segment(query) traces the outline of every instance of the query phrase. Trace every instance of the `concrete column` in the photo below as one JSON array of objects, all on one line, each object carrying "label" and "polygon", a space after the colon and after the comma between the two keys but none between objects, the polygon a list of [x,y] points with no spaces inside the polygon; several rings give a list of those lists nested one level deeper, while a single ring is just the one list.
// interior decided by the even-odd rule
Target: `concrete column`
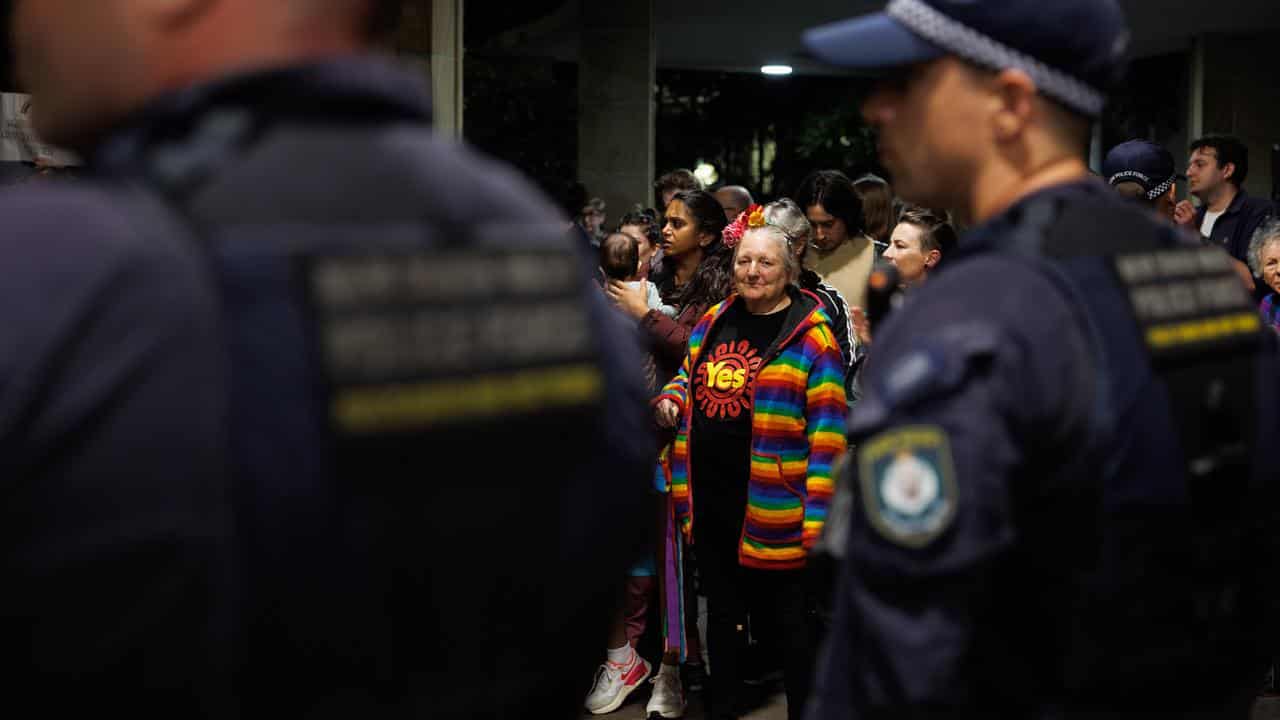
[{"label": "concrete column", "polygon": [[1101,173],[1103,161],[1105,156],[1105,150],[1103,146],[1103,129],[1101,121],[1095,121],[1092,128],[1089,150],[1088,161],[1090,169],[1097,173]]},{"label": "concrete column", "polygon": [[430,56],[430,67],[436,126],[441,130],[461,139],[463,128],[463,85],[464,37],[463,32],[464,0],[432,0],[432,50]]},{"label": "concrete column", "polygon": [[1272,150],[1280,140],[1280,77],[1269,63],[1258,61],[1274,54],[1275,34],[1249,34],[1207,35],[1197,38],[1192,55],[1192,86],[1189,130],[1193,139],[1207,133],[1229,134],[1240,138],[1248,147],[1250,168],[1244,187],[1252,196],[1270,196],[1273,182]]},{"label": "concrete column", "polygon": [[1194,38],[1192,49],[1189,55],[1189,109],[1187,127],[1187,144],[1204,134],[1204,113],[1205,67],[1205,45],[1203,37]]},{"label": "concrete column", "polygon": [[404,14],[396,36],[396,51],[408,62],[430,78],[435,125],[441,132],[461,138],[463,123],[463,22],[464,0],[412,0],[404,4]]},{"label": "concrete column", "polygon": [[653,17],[653,0],[619,0],[609,3],[581,0],[582,34],[579,74],[578,178],[593,196],[601,197],[607,203],[608,225],[612,225],[636,203],[651,204],[653,192],[655,141],[656,38]]}]

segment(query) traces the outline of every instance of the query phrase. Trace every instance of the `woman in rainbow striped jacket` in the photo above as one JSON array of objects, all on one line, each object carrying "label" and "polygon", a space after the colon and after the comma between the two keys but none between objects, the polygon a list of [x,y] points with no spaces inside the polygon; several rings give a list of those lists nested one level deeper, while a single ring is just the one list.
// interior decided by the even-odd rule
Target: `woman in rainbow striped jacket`
[{"label": "woman in rainbow striped jacket", "polygon": [[671,501],[685,537],[692,541],[709,608],[708,637],[712,676],[708,692],[709,718],[736,717],[745,709],[739,665],[746,645],[748,612],[757,627],[773,627],[779,631],[789,718],[801,718],[816,652],[818,624],[804,573],[807,556],[822,529],[833,487],[832,464],[845,450],[844,364],[826,314],[818,298],[796,287],[801,268],[785,231],[764,221],[763,209],[754,209],[733,252],[735,294],[709,310],[693,330],[682,368],[655,402],[658,423],[678,430],[671,457]]}]

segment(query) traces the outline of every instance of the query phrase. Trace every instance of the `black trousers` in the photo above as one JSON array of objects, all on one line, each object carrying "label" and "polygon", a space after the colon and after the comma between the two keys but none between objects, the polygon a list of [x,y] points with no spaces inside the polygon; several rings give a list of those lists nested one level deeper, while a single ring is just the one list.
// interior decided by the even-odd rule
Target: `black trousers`
[{"label": "black trousers", "polygon": [[711,663],[709,685],[706,692],[707,716],[716,720],[741,717],[749,700],[742,681],[742,663],[746,653],[748,614],[753,620],[755,629],[777,633],[769,645],[781,651],[788,716],[788,720],[801,720],[810,691],[818,642],[819,625],[806,570],[766,571],[745,568],[739,565],[737,552],[743,515],[738,513],[736,528],[729,518],[706,517],[707,505],[701,505],[694,531],[700,575],[708,603],[708,651]]}]

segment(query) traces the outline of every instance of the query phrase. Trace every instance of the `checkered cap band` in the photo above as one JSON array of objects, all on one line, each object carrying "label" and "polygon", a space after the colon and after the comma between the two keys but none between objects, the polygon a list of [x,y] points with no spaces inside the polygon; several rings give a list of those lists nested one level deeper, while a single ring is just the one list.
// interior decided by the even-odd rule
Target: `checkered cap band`
[{"label": "checkered cap band", "polygon": [[1146,193],[1149,200],[1155,200],[1168,192],[1175,182],[1175,178],[1172,177]]},{"label": "checkered cap band", "polygon": [[[1126,180],[1135,179],[1145,186],[1151,182],[1150,177],[1143,173],[1132,170],[1117,173],[1108,179],[1108,183],[1113,186]],[[1167,180],[1146,192],[1147,199],[1153,200],[1168,192],[1176,180],[1176,176],[1171,176]]]},{"label": "checkered cap band", "polygon": [[981,33],[939,11],[921,0],[891,0],[886,8],[887,13],[912,31],[953,54],[979,65],[997,70],[1011,68],[1022,70],[1028,74],[1041,92],[1090,117],[1100,116],[1105,102],[1105,94],[1072,76],[1049,66],[1044,63]]}]

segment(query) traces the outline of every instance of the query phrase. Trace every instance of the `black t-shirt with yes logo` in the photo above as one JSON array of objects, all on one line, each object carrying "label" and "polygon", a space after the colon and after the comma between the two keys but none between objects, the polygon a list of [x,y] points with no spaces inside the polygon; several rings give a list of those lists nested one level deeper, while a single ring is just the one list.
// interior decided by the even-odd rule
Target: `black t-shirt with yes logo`
[{"label": "black t-shirt with yes logo", "polygon": [[780,334],[788,314],[788,309],[765,315],[751,315],[739,299],[728,309],[705,341],[691,378],[693,404],[692,413],[692,436],[690,447],[695,485],[741,488],[744,495],[750,470],[750,441],[754,383],[769,350]]}]

